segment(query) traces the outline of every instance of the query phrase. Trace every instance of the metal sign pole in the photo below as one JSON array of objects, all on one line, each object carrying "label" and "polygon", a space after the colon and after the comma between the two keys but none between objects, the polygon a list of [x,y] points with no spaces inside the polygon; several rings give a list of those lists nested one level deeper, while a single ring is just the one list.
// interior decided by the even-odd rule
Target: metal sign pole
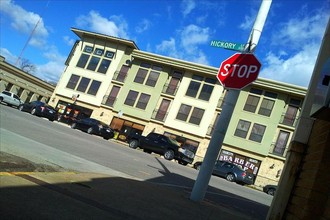
[{"label": "metal sign pole", "polygon": [[[197,202],[202,201],[204,197],[210,180],[215,163],[223,142],[236,103],[240,92],[240,90],[230,90],[227,95],[224,101],[224,105],[221,113],[217,122],[205,156],[200,170],[191,193],[190,199]],[[254,52],[256,46],[258,42],[270,7],[272,0],[263,0],[261,5],[255,22],[248,41],[248,47],[246,48],[246,52]]]}]

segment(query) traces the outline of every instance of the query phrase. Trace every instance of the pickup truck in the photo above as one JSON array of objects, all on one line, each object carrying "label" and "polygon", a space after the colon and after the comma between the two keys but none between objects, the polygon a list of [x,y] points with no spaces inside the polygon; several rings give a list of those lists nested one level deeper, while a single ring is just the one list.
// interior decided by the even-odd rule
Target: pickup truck
[{"label": "pickup truck", "polygon": [[23,103],[17,95],[11,92],[7,91],[2,91],[4,92],[0,93],[0,102],[4,102],[5,103],[9,106],[14,106],[18,107],[19,105],[23,104]]},{"label": "pickup truck", "polygon": [[131,148],[135,149],[139,147],[139,148],[143,149],[144,152],[149,153],[155,153],[163,155],[166,160],[171,160],[175,159],[180,163],[178,164],[186,165],[193,162],[194,157],[194,153],[189,150],[180,147],[178,142],[164,135],[151,132],[147,136],[143,136],[137,133],[132,133],[128,135],[126,140]]}]

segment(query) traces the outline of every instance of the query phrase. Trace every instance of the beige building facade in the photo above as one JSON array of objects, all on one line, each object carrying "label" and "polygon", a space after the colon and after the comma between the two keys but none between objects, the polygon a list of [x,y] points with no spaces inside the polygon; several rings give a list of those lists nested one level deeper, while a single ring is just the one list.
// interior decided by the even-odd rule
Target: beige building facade
[{"label": "beige building facade", "polygon": [[[78,38],[66,62],[66,67],[52,95],[49,103],[58,109],[63,121],[68,123],[74,118],[92,117],[105,122],[118,132],[116,138],[120,141],[125,141],[125,137],[131,132],[135,132],[145,135],[152,131],[170,136],[179,141],[182,145],[195,153],[195,161],[202,161],[213,133],[213,128],[222,110],[222,105],[225,100],[226,91],[218,81],[216,77],[218,69],[212,67],[141,51],[133,41],[113,37],[83,30],[71,28]],[[260,187],[266,184],[278,182],[285,160],[288,145],[295,129],[295,122],[299,115],[306,91],[304,88],[265,79],[258,79],[253,84],[243,89],[240,93],[221,151],[217,157],[222,160],[226,160],[240,165],[255,176],[255,185]]]},{"label": "beige building facade", "polygon": [[12,92],[18,95],[23,102],[29,102],[39,100],[39,101],[48,102],[55,88],[56,87],[32,75],[27,73],[16,67],[6,62],[5,57],[0,56],[0,90],[1,92],[5,90]]}]

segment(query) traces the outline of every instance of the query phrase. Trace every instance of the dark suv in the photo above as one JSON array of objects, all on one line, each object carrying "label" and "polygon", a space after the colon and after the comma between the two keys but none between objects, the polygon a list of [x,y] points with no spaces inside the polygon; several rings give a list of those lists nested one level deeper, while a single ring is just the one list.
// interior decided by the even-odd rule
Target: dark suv
[{"label": "dark suv", "polygon": [[163,155],[166,160],[170,160],[174,159],[178,161],[179,164],[186,165],[193,162],[194,157],[194,153],[187,149],[180,147],[178,142],[164,135],[155,133],[150,133],[146,136],[141,136],[143,135],[137,134],[132,133],[127,136],[127,142],[129,143],[129,147],[135,149],[138,147],[144,150],[144,152],[149,153],[153,152],[158,154]]}]

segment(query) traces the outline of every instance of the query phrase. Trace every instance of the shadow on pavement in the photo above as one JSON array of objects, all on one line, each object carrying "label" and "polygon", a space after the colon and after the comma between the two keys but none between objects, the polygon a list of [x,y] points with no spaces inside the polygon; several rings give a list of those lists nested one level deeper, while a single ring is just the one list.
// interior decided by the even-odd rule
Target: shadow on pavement
[{"label": "shadow on pavement", "polygon": [[[231,219],[265,219],[269,207],[211,187],[207,190],[213,193],[207,195],[205,201],[199,203],[189,200],[191,188],[194,184],[193,180],[172,173],[158,160],[164,170],[158,171],[164,175],[160,178],[151,179],[147,181],[140,181],[100,174],[92,173],[58,172],[54,172],[46,169],[45,172],[23,172],[14,168],[10,171],[2,172],[0,178],[0,206],[2,219],[126,219],[155,219],[159,220],[178,219]],[[243,201],[244,209],[240,210],[232,207],[237,205],[237,200]],[[225,203],[219,204],[219,195]],[[177,180],[171,185],[167,184],[173,179]],[[173,187],[174,184],[188,187]],[[21,158],[21,162],[29,163]]]}]

